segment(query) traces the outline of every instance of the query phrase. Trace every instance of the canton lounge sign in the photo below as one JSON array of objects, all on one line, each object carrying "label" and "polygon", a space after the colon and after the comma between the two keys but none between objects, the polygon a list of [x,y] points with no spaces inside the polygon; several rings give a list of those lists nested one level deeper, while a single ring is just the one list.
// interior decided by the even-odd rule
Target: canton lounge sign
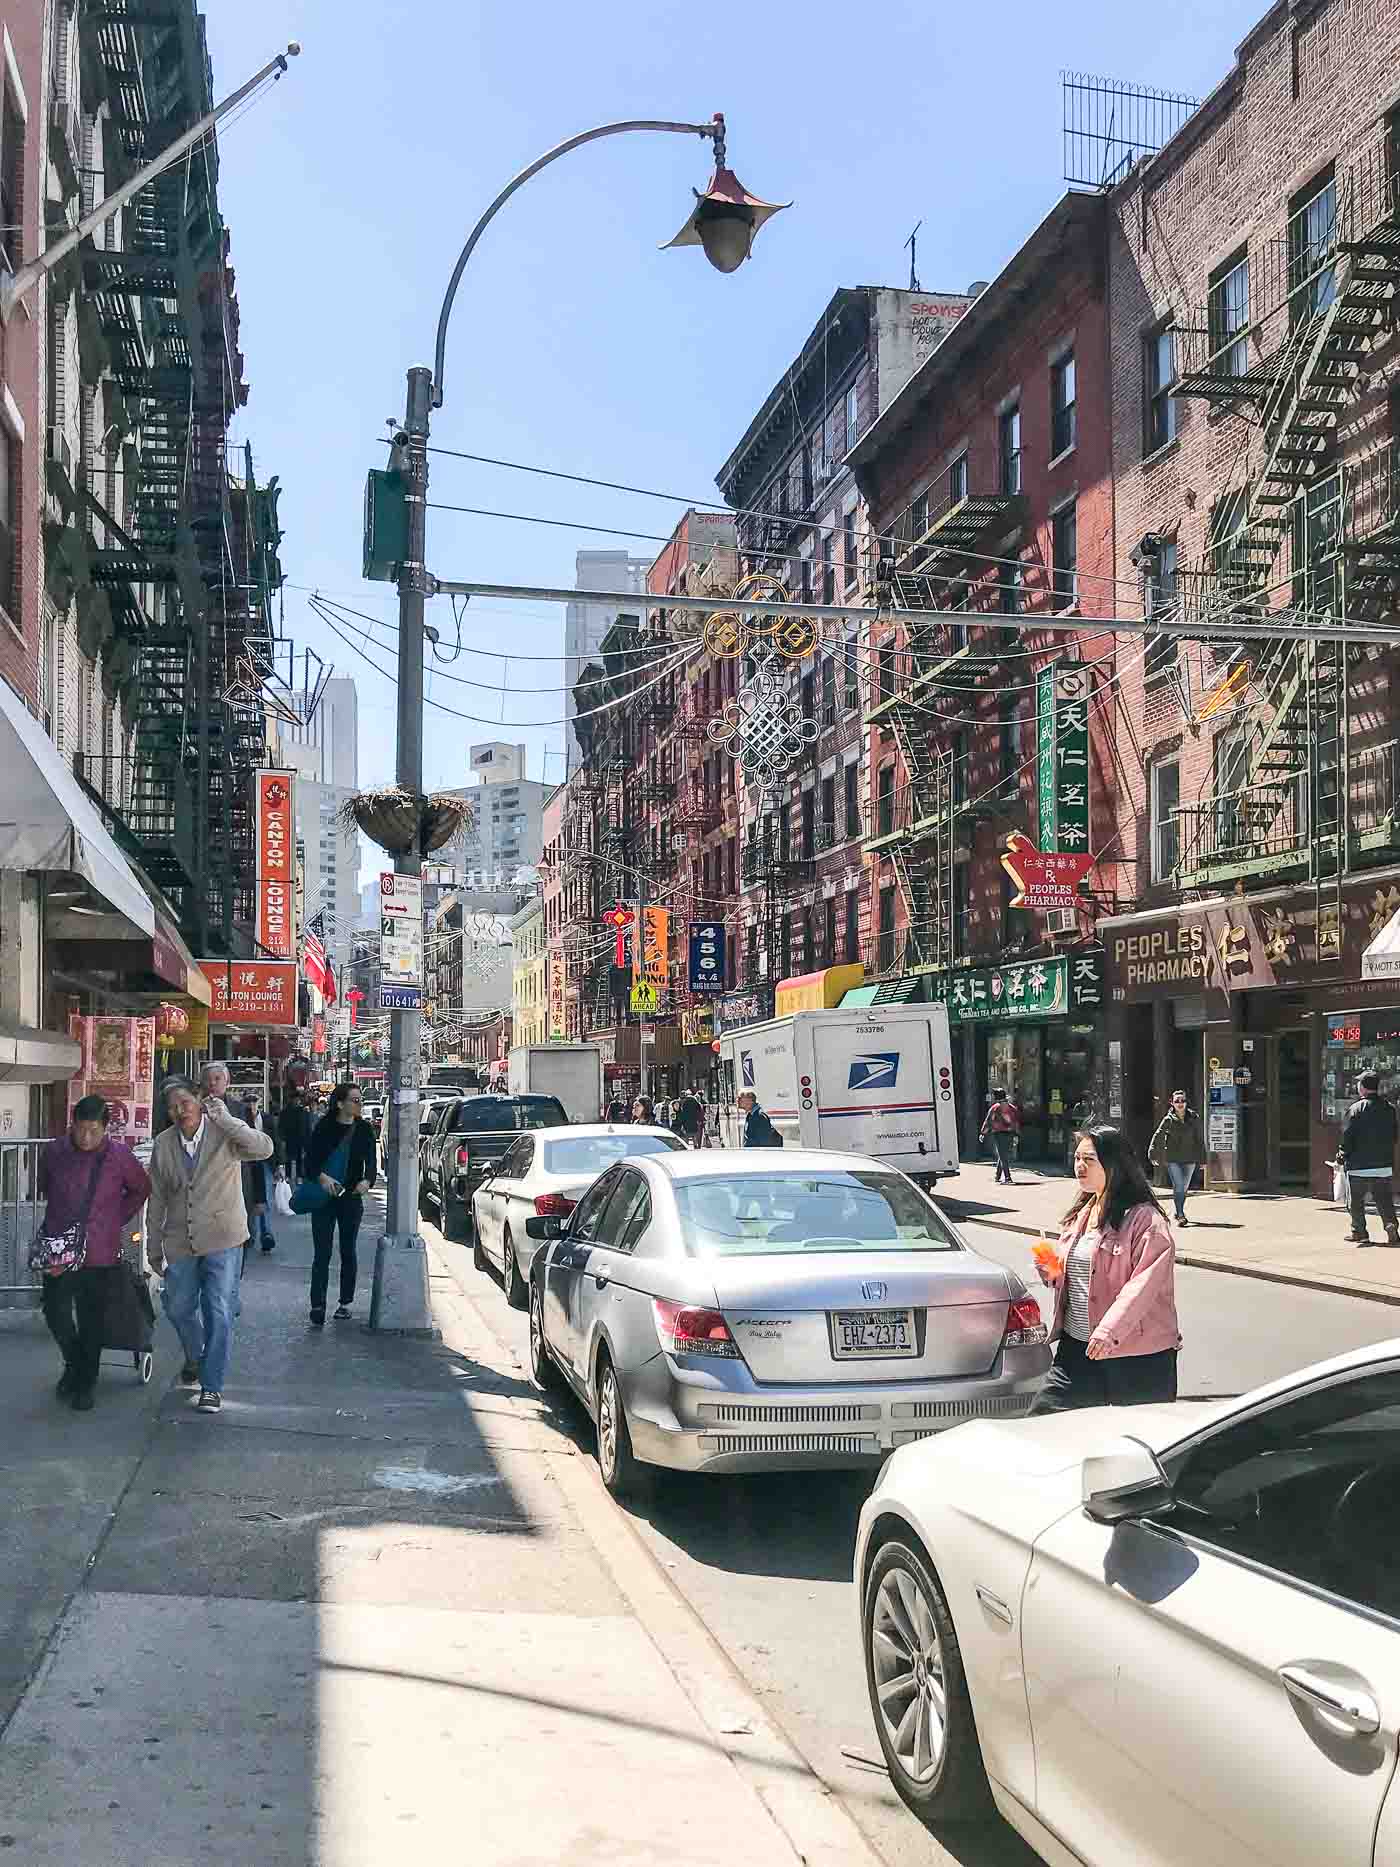
[{"label": "canton lounge sign", "polygon": [[1104,1004],[1102,955],[1095,953],[1021,962],[997,968],[969,969],[945,981],[941,995],[948,1007],[950,1024],[1039,1020],[1092,1012]]}]

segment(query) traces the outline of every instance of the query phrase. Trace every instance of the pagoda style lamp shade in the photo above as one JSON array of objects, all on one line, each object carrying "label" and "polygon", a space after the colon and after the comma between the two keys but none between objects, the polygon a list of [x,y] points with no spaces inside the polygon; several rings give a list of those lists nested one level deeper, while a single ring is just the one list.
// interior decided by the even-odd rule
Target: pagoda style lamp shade
[{"label": "pagoda style lamp shade", "polygon": [[732,273],[750,256],[756,234],[768,219],[792,204],[771,204],[749,194],[731,170],[717,167],[704,194],[694,190],[697,204],[678,234],[661,249],[700,244],[711,264],[722,273]]}]

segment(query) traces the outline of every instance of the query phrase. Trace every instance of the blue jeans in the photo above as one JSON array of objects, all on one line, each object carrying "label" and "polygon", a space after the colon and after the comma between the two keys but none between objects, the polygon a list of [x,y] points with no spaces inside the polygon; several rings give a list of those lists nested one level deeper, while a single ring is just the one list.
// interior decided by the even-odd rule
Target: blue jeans
[{"label": "blue jeans", "polygon": [[241,1246],[166,1262],[163,1307],[179,1337],[188,1363],[198,1364],[202,1389],[222,1393],[230,1352],[233,1324],[237,1311],[242,1254]]},{"label": "blue jeans", "polygon": [[1166,1163],[1174,1200],[1176,1217],[1184,1220],[1186,1195],[1195,1170],[1194,1163],[1170,1161]]}]

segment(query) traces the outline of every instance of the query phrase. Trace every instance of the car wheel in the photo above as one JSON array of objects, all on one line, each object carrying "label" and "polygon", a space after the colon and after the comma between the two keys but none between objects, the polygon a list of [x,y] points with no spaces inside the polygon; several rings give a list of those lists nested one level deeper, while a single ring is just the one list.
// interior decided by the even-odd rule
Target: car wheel
[{"label": "car wheel", "polygon": [[959,1646],[944,1594],[920,1550],[892,1540],[879,1548],[868,1573],[864,1597],[863,1640],[870,1705],[889,1775],[901,1798],[926,1826],[983,1818],[992,1806]]},{"label": "car wheel", "polygon": [[610,1359],[604,1351],[599,1360],[596,1395],[597,1405],[596,1424],[598,1460],[603,1483],[610,1495],[620,1500],[636,1499],[645,1493],[649,1480],[649,1471],[634,1456],[619,1383]]},{"label": "car wheel", "polygon": [[510,1232],[508,1227],[503,1234],[504,1277],[507,1299],[510,1307],[519,1310],[526,1310],[529,1299],[528,1287],[520,1271]]},{"label": "car wheel", "polygon": [[477,1271],[485,1272],[489,1270],[489,1260],[483,1247],[480,1230],[475,1221],[474,1213],[470,1207],[463,1206],[456,1208],[464,1214],[465,1221],[470,1227],[472,1247],[473,1265]]},{"label": "car wheel", "polygon": [[540,1278],[533,1278],[529,1288],[529,1340],[531,1372],[535,1383],[543,1392],[557,1395],[564,1391],[565,1383],[560,1371],[550,1355],[545,1341],[543,1319],[543,1288]]}]

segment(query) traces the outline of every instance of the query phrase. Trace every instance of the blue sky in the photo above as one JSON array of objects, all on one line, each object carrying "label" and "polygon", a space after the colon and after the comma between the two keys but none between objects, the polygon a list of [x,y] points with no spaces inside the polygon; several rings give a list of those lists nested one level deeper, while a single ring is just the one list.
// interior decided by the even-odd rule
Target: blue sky
[{"label": "blue sky", "polygon": [[[920,219],[919,274],[925,290],[958,290],[997,271],[1061,191],[1061,67],[1087,70],[1202,96],[1219,81],[1265,0],[1176,0],[1164,33],[1160,11],[1082,0],[1051,7],[1014,0],[951,9],[922,0],[887,0],[878,8],[752,4],[714,10],[662,0],[590,8],[348,0],[210,0],[207,11],[217,94],[226,94],[293,36],[305,48],[286,79],[222,135],[220,190],[237,274],[250,401],[236,433],[252,442],[259,475],[281,477],[287,630],[359,682],[361,782],[393,777],[394,691],[306,608],[310,588],[393,622],[393,590],[360,582],[362,485],[389,416],[402,416],[406,367],[430,362],[440,299],[467,229],[515,170],[578,129],[619,117],[727,118],[730,165],[755,194],[796,204],[771,223],[740,273],[722,278],[693,250],[660,252],[708,174],[705,143],[674,136],[623,136],[568,155],[509,202],[479,246],[456,302],[435,444],[713,499],[713,476],[838,285],[907,283],[906,235]],[[576,529],[582,523],[666,535],[682,507],[436,457],[429,498],[570,521],[561,529],[429,512],[429,565],[439,576],[570,586],[576,549],[617,543],[643,554],[656,547]],[[424,773],[430,784],[464,784],[468,743],[498,737],[528,742],[530,776],[561,777],[559,663],[470,654],[451,668],[486,689],[429,678],[429,697],[483,719],[480,724],[428,711]],[[466,610],[467,643],[523,657],[558,655],[563,619],[560,608],[482,603]],[[381,664],[393,661],[393,634],[371,629]],[[451,634],[451,613],[442,599],[428,616]]]}]

